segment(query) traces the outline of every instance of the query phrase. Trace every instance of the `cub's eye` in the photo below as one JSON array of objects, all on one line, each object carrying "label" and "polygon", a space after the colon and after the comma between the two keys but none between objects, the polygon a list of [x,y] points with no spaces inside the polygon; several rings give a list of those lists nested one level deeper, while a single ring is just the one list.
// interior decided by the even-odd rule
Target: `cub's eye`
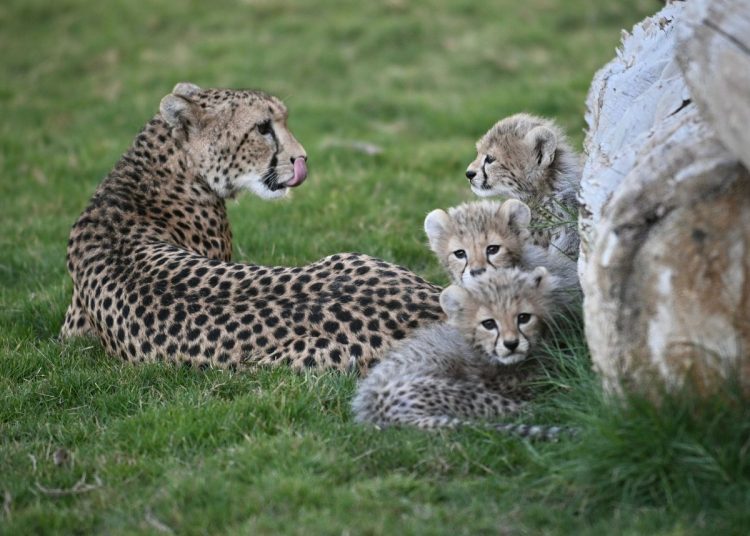
[{"label": "cub's eye", "polygon": [[491,156],[492,155],[486,155],[485,158],[484,162],[487,166],[488,165],[492,163],[495,162],[496,158]]},{"label": "cub's eye", "polygon": [[529,322],[531,318],[531,314],[526,313],[522,313],[518,315],[517,320],[519,325],[524,324]]},{"label": "cub's eye", "polygon": [[455,250],[453,253],[454,256],[459,259],[463,259],[466,258],[466,254],[465,250],[459,249],[460,250]]},{"label": "cub's eye", "polygon": [[489,245],[486,249],[486,253],[489,255],[494,255],[498,253],[500,249],[500,245]]},{"label": "cub's eye", "polygon": [[483,321],[482,320],[481,324],[484,328],[488,330],[492,330],[496,329],[496,323],[494,319],[487,319]]},{"label": "cub's eye", "polygon": [[262,135],[267,135],[271,133],[271,122],[270,120],[266,120],[261,123],[258,124],[257,129],[258,127],[258,132]]}]

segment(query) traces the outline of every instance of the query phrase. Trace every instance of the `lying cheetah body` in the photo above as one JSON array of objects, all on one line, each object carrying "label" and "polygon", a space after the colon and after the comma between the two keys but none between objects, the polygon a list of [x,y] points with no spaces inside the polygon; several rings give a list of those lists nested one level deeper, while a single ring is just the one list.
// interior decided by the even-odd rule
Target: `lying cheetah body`
[{"label": "lying cheetah body", "polygon": [[223,200],[247,189],[265,198],[279,197],[306,179],[306,153],[286,126],[287,112],[280,100],[260,92],[208,89],[182,83],[161,101],[160,112],[150,121],[101,185],[71,231],[66,262],[74,284],[72,300],[60,336],[92,335],[100,339],[109,353],[134,362],[164,360],[200,367],[215,366],[229,368],[257,364],[288,364],[295,368],[369,369],[396,341],[418,327],[440,320],[439,289],[404,268],[362,254],[336,254],[304,267],[266,267],[231,262],[231,233]]},{"label": "lying cheetah body", "polygon": [[535,355],[536,345],[543,333],[553,305],[549,297],[549,289],[554,287],[553,277],[542,267],[529,273],[516,269],[508,269],[473,282],[466,287],[450,286],[441,295],[441,304],[448,317],[447,322],[421,329],[395,347],[372,373],[359,383],[352,405],[356,420],[378,426],[407,425],[425,429],[483,423],[496,430],[529,437],[555,438],[562,429],[554,427],[493,423],[494,419],[510,415],[522,409],[534,395],[529,383],[538,376],[540,368]]},{"label": "lying cheetah body", "polygon": [[446,211],[439,209],[433,210],[426,218],[424,224],[430,247],[450,276],[454,284],[466,285],[477,279],[498,271],[516,267],[527,272],[541,266],[548,268],[556,283],[554,294],[559,306],[564,302],[571,305],[580,301],[581,294],[576,262],[555,249],[545,249],[533,243],[529,229],[531,214],[529,207],[519,200],[509,199],[502,203],[490,200],[483,200],[461,204]]},{"label": "lying cheetah body", "polygon": [[580,158],[572,148],[563,131],[551,120],[521,113],[499,120],[477,143],[477,158],[467,167],[466,175],[475,194],[483,197],[498,195],[521,200],[530,207],[532,216],[530,226],[533,242],[540,246],[557,250],[574,260],[578,258],[579,240],[576,221],[578,212],[577,193],[580,185],[581,171]]}]

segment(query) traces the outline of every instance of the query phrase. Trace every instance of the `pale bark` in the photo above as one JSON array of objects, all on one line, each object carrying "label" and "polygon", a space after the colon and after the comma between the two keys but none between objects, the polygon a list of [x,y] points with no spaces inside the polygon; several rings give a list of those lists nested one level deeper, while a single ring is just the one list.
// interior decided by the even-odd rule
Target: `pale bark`
[{"label": "pale bark", "polygon": [[[747,387],[750,374],[750,174],[738,161],[748,153],[736,152],[743,142],[727,143],[727,137],[736,135],[734,123],[722,119],[722,128],[712,126],[724,109],[750,111],[749,93],[740,98],[728,90],[715,105],[711,92],[721,91],[722,83],[713,80],[705,97],[694,98],[693,86],[702,77],[684,41],[692,39],[689,28],[703,32],[707,26],[694,13],[709,0],[691,0],[689,9],[681,2],[669,5],[625,35],[618,56],[596,75],[588,97],[586,159],[582,182],[580,227],[583,239],[579,267],[582,279],[586,333],[594,364],[608,391],[638,390],[656,398],[664,386],[669,390],[689,383],[704,394],[721,388],[724,379],[737,375]],[[706,49],[703,56],[731,61],[733,56]],[[711,47],[727,47],[722,39],[708,37]],[[721,1],[725,8],[746,2]],[[731,90],[741,86],[731,80],[726,82]],[[689,86],[680,67],[688,71]]]},{"label": "pale bark", "polygon": [[722,142],[746,167],[750,169],[750,1],[746,0],[689,1],[686,5],[684,21],[677,29],[677,45],[676,54],[692,97],[699,107],[705,119],[713,126]]}]

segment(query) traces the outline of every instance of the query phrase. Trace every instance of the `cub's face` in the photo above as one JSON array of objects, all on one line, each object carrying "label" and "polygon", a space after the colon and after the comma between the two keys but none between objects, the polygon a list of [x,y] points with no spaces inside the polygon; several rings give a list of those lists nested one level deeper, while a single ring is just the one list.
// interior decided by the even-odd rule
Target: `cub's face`
[{"label": "cub's face", "polygon": [[516,200],[509,200],[502,204],[490,201],[483,201],[465,204],[451,209],[447,212],[438,209],[427,215],[424,226],[431,247],[455,284],[467,285],[476,279],[498,270],[516,266],[520,263],[522,249],[529,236],[527,228],[530,217],[530,211],[526,205]]},{"label": "cub's face", "polygon": [[162,116],[172,128],[173,135],[188,153],[202,176],[220,197],[230,197],[247,188],[265,199],[280,197],[286,194],[289,188],[299,186],[307,177],[306,152],[287,127],[287,110],[278,99],[260,92],[237,90],[202,89],[192,84],[181,83],[174,88],[173,92],[162,99],[160,110]]},{"label": "cub's face", "polygon": [[441,305],[448,316],[448,321],[459,329],[470,344],[480,353],[493,362],[505,365],[517,364],[527,358],[535,347],[543,334],[550,305],[548,297],[550,277],[545,268],[538,268],[529,273],[514,269],[502,271],[468,287],[450,286],[441,293]]},{"label": "cub's face", "polygon": [[504,235],[496,231],[491,230],[477,235],[454,234],[447,242],[444,250],[440,251],[439,255],[453,282],[464,285],[470,284],[475,278],[482,277],[496,270],[511,267],[517,265],[520,259],[520,243],[514,235]]},{"label": "cub's face", "polygon": [[506,307],[502,308],[492,304],[484,304],[476,310],[473,320],[474,327],[472,345],[493,360],[506,365],[517,363],[525,359],[541,336],[543,327],[539,315],[540,311],[535,310],[532,302],[521,299],[514,302],[508,303]]},{"label": "cub's face", "polygon": [[538,183],[555,158],[555,153],[557,146],[557,136],[554,131],[547,127],[541,119],[525,114],[517,114],[497,122],[476,144],[477,155],[467,168],[466,175],[475,194],[482,197],[498,195],[527,200],[538,190]]},{"label": "cub's face", "polygon": [[529,185],[526,179],[530,160],[529,151],[521,144],[509,139],[504,151],[500,146],[493,146],[481,140],[477,144],[477,155],[467,168],[466,175],[469,180],[472,191],[478,196],[485,197],[498,195],[516,198],[525,198],[526,192],[530,190]]}]

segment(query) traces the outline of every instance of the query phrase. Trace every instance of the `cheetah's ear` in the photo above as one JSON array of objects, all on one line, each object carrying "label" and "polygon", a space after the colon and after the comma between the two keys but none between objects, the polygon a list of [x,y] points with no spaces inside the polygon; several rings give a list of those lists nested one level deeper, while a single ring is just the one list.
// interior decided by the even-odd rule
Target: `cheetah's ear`
[{"label": "cheetah's ear", "polygon": [[448,315],[449,319],[458,316],[463,311],[466,302],[469,297],[468,291],[462,287],[455,285],[451,285],[443,290],[439,299],[441,307],[446,314]]},{"label": "cheetah's ear", "polygon": [[174,87],[173,92],[164,97],[160,103],[160,112],[163,118],[172,128],[181,127],[187,132],[197,127],[199,128],[204,119],[205,113],[198,104],[194,103],[194,97],[202,91],[200,87],[194,84],[186,82],[181,82]]},{"label": "cheetah's ear", "polygon": [[539,126],[532,129],[524,138],[525,142],[531,147],[536,158],[539,166],[545,169],[550,166],[554,159],[557,146],[557,137],[551,129],[545,126]]},{"label": "cheetah's ear", "polygon": [[532,283],[534,287],[543,290],[547,287],[550,277],[548,270],[544,266],[539,266],[532,271],[530,275]]},{"label": "cheetah's ear", "polygon": [[531,218],[531,212],[529,207],[523,202],[517,199],[511,198],[502,203],[499,210],[504,222],[511,226],[518,228],[526,227],[529,225]]},{"label": "cheetah's ear", "polygon": [[199,123],[200,113],[199,109],[190,99],[170,93],[161,100],[160,105],[160,113],[162,117],[167,123],[172,128],[182,127],[187,130],[194,128]]},{"label": "cheetah's ear", "polygon": [[450,216],[443,210],[439,209],[435,209],[426,216],[424,223],[424,229],[429,241],[430,247],[433,251],[437,253],[439,243],[445,234],[450,223]]},{"label": "cheetah's ear", "polygon": [[509,228],[524,238],[529,235],[528,228],[531,218],[531,212],[529,207],[521,201],[516,199],[507,199],[501,206],[499,210],[499,216],[501,221]]},{"label": "cheetah's ear", "polygon": [[189,99],[189,98],[193,97],[202,91],[200,87],[192,83],[188,82],[180,82],[175,85],[172,91],[172,94],[184,97]]}]

